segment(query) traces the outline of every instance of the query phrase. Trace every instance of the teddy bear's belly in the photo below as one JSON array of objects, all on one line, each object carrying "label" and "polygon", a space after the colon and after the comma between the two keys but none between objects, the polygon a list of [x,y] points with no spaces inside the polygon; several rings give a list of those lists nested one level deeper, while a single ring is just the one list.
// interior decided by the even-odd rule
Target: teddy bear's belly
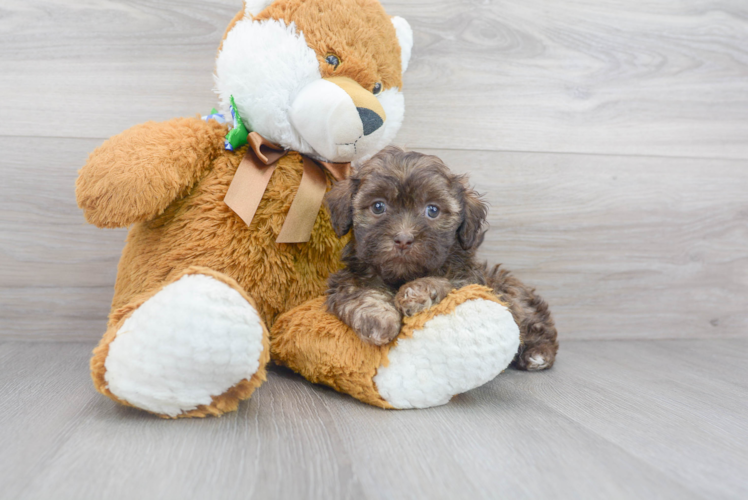
[{"label": "teddy bear's belly", "polygon": [[271,325],[279,314],[325,291],[327,276],[339,268],[339,258],[344,242],[337,238],[331,226],[328,212],[324,207],[320,210],[309,242],[301,244],[276,244],[276,240],[299,185],[303,169],[301,156],[293,152],[280,160],[251,225],[247,225],[222,202],[243,152],[236,154],[227,153],[214,161],[213,167],[187,197],[172,204],[166,212],[153,221],[134,225],[131,230],[119,266],[113,309],[126,305],[137,295],[158,288],[171,275],[192,266],[202,266],[225,274],[234,279],[254,298],[264,320]]}]

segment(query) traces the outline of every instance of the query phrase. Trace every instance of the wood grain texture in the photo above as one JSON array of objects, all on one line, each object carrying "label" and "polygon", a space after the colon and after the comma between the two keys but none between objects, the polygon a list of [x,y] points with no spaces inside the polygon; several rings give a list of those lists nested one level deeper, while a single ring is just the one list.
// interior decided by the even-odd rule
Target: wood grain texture
[{"label": "wood grain texture", "polygon": [[[385,0],[389,13],[406,17],[416,31],[413,59],[405,80],[408,109],[401,139],[412,148],[456,147],[465,149],[748,158],[748,4],[735,0],[691,0],[677,3],[667,0],[571,0],[560,3],[537,0],[515,2],[504,0]],[[106,138],[140,122],[204,113],[214,105],[211,76],[216,49],[228,21],[239,8],[240,0],[187,1],[98,1],[94,2],[6,0],[3,4],[0,30],[0,135]]]},{"label": "wood grain texture", "polygon": [[[238,412],[218,419],[166,421],[120,406],[94,392],[86,372],[91,343],[0,343],[0,479],[4,498],[114,499],[145,498],[304,498],[311,499],[368,498],[588,498],[739,499],[748,494],[748,427],[744,417],[748,408],[747,340],[705,341],[595,341],[566,343],[553,370],[538,374],[509,371],[483,387],[459,397],[446,406],[427,410],[382,411],[321,387],[312,386],[286,370],[272,369],[268,380]],[[720,370],[715,370],[709,361],[719,362]]]},{"label": "wood grain texture", "polygon": [[413,147],[450,147],[467,149],[744,158],[748,156],[748,3],[732,0],[692,0],[677,2],[666,0],[573,0],[565,2],[492,0],[437,1],[423,0],[392,2],[391,9],[413,21],[416,36],[413,63],[405,80],[408,110],[401,139]]},{"label": "wood grain texture", "polygon": [[[423,150],[441,156],[455,171],[465,172],[490,204],[490,229],[480,255],[491,263],[502,263],[534,287],[551,303],[563,339],[600,338],[724,338],[745,336],[748,331],[748,198],[748,164],[744,161],[436,150]],[[74,180],[89,151],[99,145],[96,139],[37,139],[33,155],[28,152],[26,142],[13,137],[0,137],[0,175],[5,179],[0,194],[0,339],[97,339],[102,334],[116,276],[116,266],[125,240],[125,230],[101,230],[86,224],[74,199]]]},{"label": "wood grain texture", "polygon": [[644,157],[474,152],[432,150],[459,172],[467,173],[490,204],[490,227],[479,255],[492,263],[503,263],[540,292],[551,304],[563,338],[664,338],[745,336],[748,331],[748,224],[748,163]]},{"label": "wood grain texture", "polygon": [[0,150],[4,151],[0,163],[0,174],[4,180],[0,188],[0,286],[8,288],[33,287],[111,287],[116,276],[116,267],[127,233],[126,229],[102,230],[86,223],[82,211],[78,208],[75,197],[75,182],[78,170],[83,166],[90,152],[100,144],[101,140],[38,139],[30,152],[27,140],[11,137],[0,137]]}]

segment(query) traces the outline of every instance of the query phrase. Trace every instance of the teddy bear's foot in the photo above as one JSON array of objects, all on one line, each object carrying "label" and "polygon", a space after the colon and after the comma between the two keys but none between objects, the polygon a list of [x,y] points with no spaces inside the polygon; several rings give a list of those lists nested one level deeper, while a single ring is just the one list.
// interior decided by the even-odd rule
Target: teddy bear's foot
[{"label": "teddy bear's foot", "polygon": [[115,311],[123,316],[112,325],[94,354],[91,365],[93,378],[98,390],[118,401],[166,417],[188,417],[216,415],[235,410],[241,400],[247,399],[265,378],[265,366],[269,358],[267,331],[250,299],[232,279],[207,269],[192,268],[145,300]]},{"label": "teddy bear's foot", "polygon": [[492,380],[508,366],[517,351],[520,342],[519,329],[507,307],[493,300],[475,298],[449,307],[450,314],[433,315],[427,314],[406,325],[401,335],[396,344],[388,353],[388,364],[379,368],[374,381],[381,396],[396,409],[425,408],[446,404],[454,396],[478,387]]},{"label": "teddy bear's foot", "polygon": [[478,387],[493,379],[509,365],[520,344],[520,333],[511,313],[489,288],[472,285],[453,292],[432,307],[413,316],[404,318],[404,325],[397,339],[386,346],[376,346],[361,341],[349,327],[326,310],[324,296],[307,302],[281,316],[276,322],[271,333],[271,350],[275,362],[291,368],[313,382],[325,384],[369,404],[390,409],[426,408],[445,404],[454,396]]}]

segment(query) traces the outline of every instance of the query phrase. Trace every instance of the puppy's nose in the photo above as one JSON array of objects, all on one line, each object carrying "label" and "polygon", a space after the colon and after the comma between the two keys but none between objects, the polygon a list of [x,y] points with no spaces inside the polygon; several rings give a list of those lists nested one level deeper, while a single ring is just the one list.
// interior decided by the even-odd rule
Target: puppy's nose
[{"label": "puppy's nose", "polygon": [[412,245],[414,238],[412,234],[404,233],[400,233],[393,239],[397,247],[402,250],[409,249]]}]

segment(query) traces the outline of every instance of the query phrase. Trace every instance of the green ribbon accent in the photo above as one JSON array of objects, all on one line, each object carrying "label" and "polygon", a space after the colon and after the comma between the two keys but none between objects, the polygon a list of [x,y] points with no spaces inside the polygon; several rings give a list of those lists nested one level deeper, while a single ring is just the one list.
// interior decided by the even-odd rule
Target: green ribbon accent
[{"label": "green ribbon accent", "polygon": [[226,135],[226,141],[233,147],[234,151],[249,143],[247,138],[250,131],[245,125],[235,104],[234,97],[231,95],[230,100],[231,106],[235,120],[235,127]]}]

